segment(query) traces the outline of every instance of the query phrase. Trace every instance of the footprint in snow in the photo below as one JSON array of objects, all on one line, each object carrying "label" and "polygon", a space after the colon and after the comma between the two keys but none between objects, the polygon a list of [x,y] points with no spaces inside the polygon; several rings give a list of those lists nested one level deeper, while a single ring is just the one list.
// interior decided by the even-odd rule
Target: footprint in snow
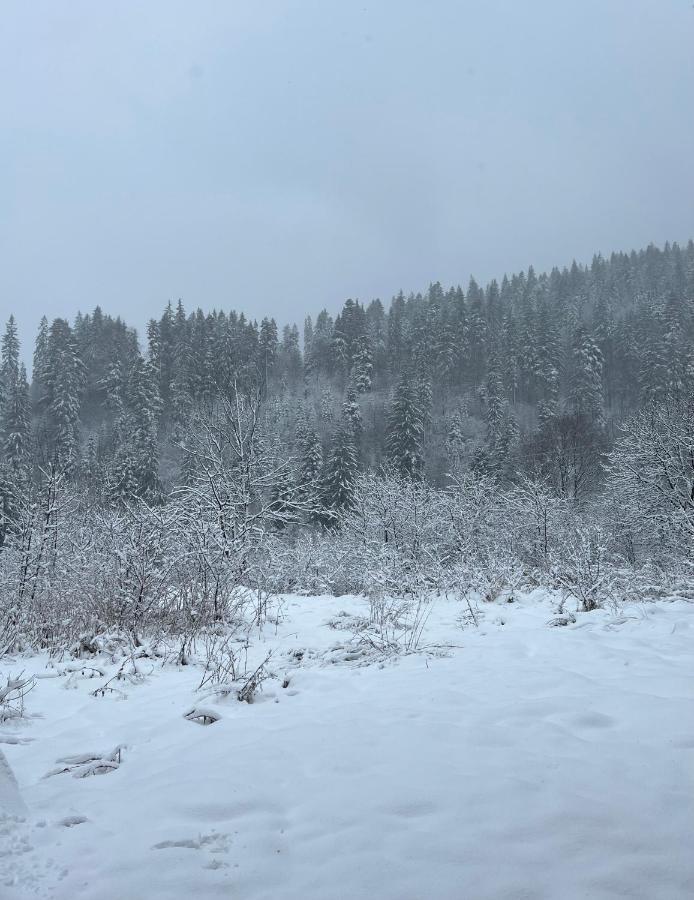
[{"label": "footprint in snow", "polygon": [[216,855],[228,852],[231,839],[228,834],[214,832],[194,838],[189,838],[174,840],[165,840],[152,845],[152,850],[184,849],[197,850],[204,850],[214,855],[204,863],[203,868],[214,870],[228,867],[227,863],[221,861]]},{"label": "footprint in snow", "polygon": [[607,728],[615,725],[615,720],[610,716],[597,712],[590,712],[574,717],[573,724],[582,728]]},{"label": "footprint in snow", "polygon": [[73,815],[71,816],[67,816],[59,820],[55,824],[59,827],[65,827],[70,828],[88,822],[87,816]]}]

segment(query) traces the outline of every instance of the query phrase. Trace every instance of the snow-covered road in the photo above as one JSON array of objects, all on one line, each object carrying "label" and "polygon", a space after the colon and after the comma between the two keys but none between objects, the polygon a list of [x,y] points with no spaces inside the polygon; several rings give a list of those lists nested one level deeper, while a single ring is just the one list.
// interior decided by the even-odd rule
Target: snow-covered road
[{"label": "snow-covered road", "polygon": [[[273,650],[270,667],[276,674],[254,704],[204,699],[195,693],[201,669],[146,662],[144,683],[121,686],[125,694],[90,695],[118,666],[108,665],[105,678],[87,670],[40,678],[27,700],[27,719],[0,726],[0,745],[15,774],[27,813],[5,807],[0,785],[0,898],[38,897],[78,900],[166,900],[191,897],[254,900],[556,900],[623,898],[683,900],[694,896],[694,604],[680,600],[578,615],[576,625],[549,627],[551,600],[537,590],[512,605],[485,605],[480,627],[459,628],[462,605],[443,599],[434,604],[423,642],[456,646],[371,663],[349,651],[350,632],[326,626],[341,611],[363,616],[368,604],[357,598],[285,598],[282,623],[255,634],[252,661]],[[44,656],[0,664],[0,671],[55,675]],[[222,717],[206,728],[183,717],[196,703]],[[112,760],[97,776],[78,778],[93,758]],[[61,766],[71,771],[43,777]]]}]

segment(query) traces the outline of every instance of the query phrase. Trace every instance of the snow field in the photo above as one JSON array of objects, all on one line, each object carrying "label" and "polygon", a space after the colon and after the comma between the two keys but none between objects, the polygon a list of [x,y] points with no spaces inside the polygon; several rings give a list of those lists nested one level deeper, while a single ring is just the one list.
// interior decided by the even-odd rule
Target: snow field
[{"label": "snow field", "polygon": [[[67,900],[158,900],[195,897],[253,900],[556,900],[626,898],[681,900],[694,896],[694,605],[683,600],[577,615],[575,625],[548,627],[555,605],[538,590],[512,604],[484,604],[480,628],[459,628],[460,604],[440,598],[433,605],[419,653],[381,660],[355,652],[350,631],[327,626],[340,612],[364,616],[369,606],[362,598],[284,597],[280,624],[255,633],[251,655],[258,663],[272,649],[269,667],[275,674],[252,705],[196,693],[202,670],[144,662],[145,681],[121,686],[127,697],[91,695],[118,667],[99,661],[107,677],[88,678],[89,671],[40,678],[27,700],[27,719],[0,725],[0,743],[20,788],[0,768],[0,898],[39,897]],[[0,673],[55,674],[43,656],[0,663]],[[183,717],[196,705],[220,717],[206,727]],[[101,774],[78,777],[81,767],[115,757]]]}]

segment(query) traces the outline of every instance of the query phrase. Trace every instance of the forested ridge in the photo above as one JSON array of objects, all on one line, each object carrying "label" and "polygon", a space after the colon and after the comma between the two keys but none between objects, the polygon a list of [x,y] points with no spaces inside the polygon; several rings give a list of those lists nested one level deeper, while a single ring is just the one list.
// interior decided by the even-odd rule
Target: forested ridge
[{"label": "forested ridge", "polygon": [[13,319],[7,325],[2,352],[4,468],[31,470],[55,461],[81,480],[96,480],[105,499],[131,495],[153,498],[177,479],[177,445],[193,410],[204,409],[233,388],[262,391],[267,436],[304,462],[320,454],[327,462],[349,442],[358,467],[373,467],[390,458],[404,473],[425,474],[437,485],[455,463],[512,478],[515,471],[541,471],[551,477],[558,491],[577,498],[594,480],[565,479],[559,451],[569,445],[590,457],[585,464],[597,474],[599,455],[614,437],[614,424],[644,405],[688,386],[693,362],[694,312],[694,242],[683,248],[676,245],[594,259],[589,267],[576,265],[539,276],[531,269],[481,287],[472,279],[466,289],[433,283],[425,294],[396,295],[387,308],[377,299],[365,305],[348,299],[335,319],[326,311],[304,320],[302,336],[296,323],[279,330],[274,319],[251,320],[232,311],[186,312],[181,300],[147,325],[146,346],[141,349],[134,329],[97,308],[73,321],[43,319],[36,339],[31,389],[19,364],[19,343]]},{"label": "forested ridge", "polygon": [[[425,293],[394,296],[390,303],[346,301],[335,319],[326,311],[280,330],[273,319],[251,320],[232,311],[187,312],[181,300],[150,322],[141,345],[133,328],[99,308],[69,321],[43,319],[35,343],[31,384],[22,365],[15,319],[10,318],[2,341],[0,421],[3,452],[0,475],[2,565],[15,567],[5,583],[6,607],[29,590],[34,599],[53,576],[49,550],[58,556],[57,525],[76,515],[88,544],[88,529],[120,527],[135,556],[148,546],[143,535],[149,527],[169,536],[179,529],[221,554],[219,571],[205,570],[203,581],[232,578],[221,564],[237,553],[234,585],[248,580],[251,555],[261,548],[314,547],[355,533],[355,516],[362,515],[362,545],[377,516],[376,542],[402,554],[402,528],[425,535],[415,545],[435,547],[439,566],[447,570],[463,557],[462,520],[456,525],[440,504],[487,511],[480,527],[495,528],[494,541],[513,544],[511,510],[522,509],[533,536],[516,550],[520,565],[554,565],[551,543],[566,543],[549,519],[603,528],[598,544],[632,565],[668,554],[688,557],[694,526],[691,386],[694,378],[694,241],[683,247],[668,244],[537,275],[533,269],[480,286],[473,278],[465,289],[433,283]],[[315,560],[284,578],[296,585],[365,587],[362,576],[327,576]],[[393,565],[393,577],[413,569],[413,544]],[[407,525],[395,526],[389,508],[408,504]],[[161,565],[162,544],[146,551]],[[380,496],[381,513],[365,509]],[[590,554],[596,540],[581,534]],[[214,591],[216,604],[224,592],[219,581]]]}]

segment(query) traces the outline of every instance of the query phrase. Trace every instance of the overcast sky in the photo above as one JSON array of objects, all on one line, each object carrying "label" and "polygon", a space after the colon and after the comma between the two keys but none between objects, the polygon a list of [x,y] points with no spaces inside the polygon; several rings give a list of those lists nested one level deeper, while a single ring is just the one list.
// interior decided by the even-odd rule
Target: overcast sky
[{"label": "overcast sky", "polygon": [[71,317],[98,304],[138,326],[180,296],[188,309],[221,307],[293,322],[326,306],[334,312],[348,296],[365,300],[426,287],[431,280],[464,284],[472,273],[483,281],[533,264],[539,270],[611,251],[694,237],[694,10],[691,0],[299,0],[42,0],[2,0],[0,28],[0,313],[17,315],[25,342],[32,344],[39,315]]}]

